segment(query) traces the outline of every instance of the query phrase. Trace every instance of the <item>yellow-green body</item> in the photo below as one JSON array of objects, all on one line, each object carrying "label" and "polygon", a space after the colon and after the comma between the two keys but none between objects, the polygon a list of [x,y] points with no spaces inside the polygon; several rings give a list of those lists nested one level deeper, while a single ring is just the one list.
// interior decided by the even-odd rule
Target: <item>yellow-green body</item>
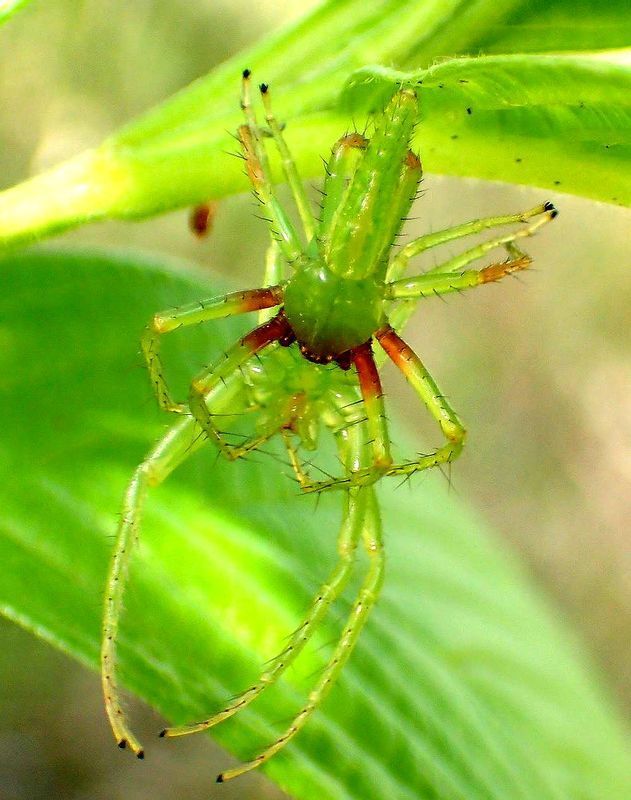
[{"label": "yellow-green body", "polygon": [[375,123],[374,133],[369,140],[358,134],[343,136],[334,147],[326,171],[320,221],[303,258],[285,286],[284,301],[285,312],[306,357],[316,361],[328,361],[367,341],[386,321],[383,298],[387,266],[392,246],[413,201],[422,172],[420,162],[409,150],[417,113],[417,97],[412,91],[401,91],[394,96]]},{"label": "yellow-green body", "polygon": [[[119,697],[116,668],[116,641],[132,547],[139,535],[141,510],[148,487],[160,484],[180,464],[209,440],[230,460],[246,456],[274,436],[280,435],[301,492],[341,491],[344,511],[338,538],[339,561],[317,593],[303,621],[254,684],[205,721],[165,729],[161,735],[178,736],[212,727],[249,705],[296,659],[351,576],[357,547],[363,544],[369,566],[330,659],[288,729],[251,761],[219,775],[221,782],[265,763],[300,731],[335,683],[378,596],[383,579],[384,559],[380,517],[374,484],[383,476],[409,477],[423,470],[449,463],[462,451],[466,431],[423,363],[398,334],[420,298],[458,291],[496,280],[528,266],[531,260],[517,249],[516,241],[531,234],[557,214],[549,202],[523,213],[478,220],[417,238],[395,253],[392,247],[411,206],[421,175],[421,162],[410,150],[417,113],[417,93],[401,88],[373,119],[370,136],[348,133],[336,143],[328,160],[319,219],[315,217],[271,107],[267,86],[260,86],[265,118],[298,210],[302,235],[277,199],[270,180],[264,139],[250,100],[249,71],[244,73],[242,102],[246,122],[239,130],[247,171],[270,227],[272,239],[262,288],[229,294],[154,315],[140,342],[153,387],[162,409],[182,415],[136,469],[126,492],[106,589],[101,658],[105,705],[117,743],[141,758],[144,751],[129,727]],[[191,381],[188,402],[174,402],[167,387],[159,351],[161,336],[180,328],[251,311],[259,312],[259,324],[209,367],[205,368]],[[381,384],[371,346],[376,342],[403,374],[438,426],[446,442],[432,452],[394,464]],[[419,275],[404,277],[410,259],[430,248],[498,226],[525,224],[535,216],[537,221],[475,246]],[[314,481],[302,451],[319,452],[324,430],[333,438],[341,474]],[[477,270],[467,266],[501,245],[508,251],[508,259]],[[224,428],[229,418],[255,420],[247,434]]]}]

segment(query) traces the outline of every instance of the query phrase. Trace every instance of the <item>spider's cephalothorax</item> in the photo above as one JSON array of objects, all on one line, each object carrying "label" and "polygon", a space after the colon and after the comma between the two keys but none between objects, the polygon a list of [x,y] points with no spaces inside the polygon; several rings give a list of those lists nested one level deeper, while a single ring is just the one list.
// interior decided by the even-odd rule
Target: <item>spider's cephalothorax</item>
[{"label": "spider's cephalothorax", "polygon": [[[398,89],[373,121],[370,138],[354,133],[343,136],[334,147],[327,165],[320,219],[316,219],[272,108],[267,86],[260,87],[266,121],[304,228],[300,234],[273,192],[263,135],[251,103],[248,70],[243,75],[242,106],[246,122],[238,129],[248,176],[269,223],[272,241],[266,264],[264,287],[225,295],[156,314],[143,335],[142,346],[152,383],[162,409],[183,415],[136,469],[126,494],[106,589],[101,658],[106,709],[118,744],[143,757],[142,746],[129,728],[121,706],[116,675],[116,637],[132,546],[138,537],[141,509],[148,487],[163,482],[176,467],[210,439],[229,460],[242,457],[273,436],[281,435],[301,491],[343,490],[344,514],[338,538],[339,561],[320,589],[305,617],[278,658],[272,660],[259,679],[220,711],[204,721],[163,730],[162,735],[177,736],[210,728],[237,713],[275,682],[300,653],[349,579],[359,543],[363,543],[370,564],[342,634],[307,700],[285,732],[251,761],[218,776],[224,781],[263,764],[297,734],[327,694],[351,652],[381,587],[384,563],[381,524],[373,484],[383,476],[406,476],[451,462],[462,450],[466,430],[423,363],[398,334],[421,298],[463,290],[500,279],[530,265],[530,258],[517,249],[517,240],[530,236],[557,214],[550,202],[521,213],[480,219],[419,237],[393,253],[392,246],[412,202],[421,176],[421,163],[410,149],[417,115],[417,94],[409,88]],[[236,342],[216,364],[201,371],[191,382],[188,403],[175,402],[169,394],[158,352],[162,334],[215,319],[258,310],[260,324]],[[393,463],[380,379],[373,353],[374,341],[398,367],[440,428],[445,442],[434,451],[400,463]],[[410,259],[430,248],[493,228],[511,227],[420,274],[405,276]],[[301,456],[301,449],[316,450],[320,429],[331,431],[343,474],[314,482]],[[258,416],[254,434],[236,446],[216,424],[218,416],[233,413],[237,394],[242,408]],[[505,247],[507,258],[477,269],[469,265],[498,247]]]}]

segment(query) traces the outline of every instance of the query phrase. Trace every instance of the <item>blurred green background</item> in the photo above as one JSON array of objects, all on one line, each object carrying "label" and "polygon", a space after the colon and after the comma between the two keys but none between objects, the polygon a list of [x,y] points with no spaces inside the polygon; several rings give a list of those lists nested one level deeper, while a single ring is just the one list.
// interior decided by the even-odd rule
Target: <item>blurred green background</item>
[{"label": "blurred green background", "polygon": [[[480,512],[522,557],[607,675],[621,706],[631,707],[628,643],[631,632],[631,596],[628,534],[631,511],[631,365],[628,336],[631,322],[630,217],[626,210],[530,189],[429,175],[406,232],[410,236],[483,215],[516,211],[551,198],[561,211],[559,218],[527,246],[536,259],[535,268],[519,280],[422,306],[407,334],[471,430],[467,453],[453,469],[453,489]],[[316,3],[293,3],[202,0],[62,1],[51,4],[37,0],[0,31],[0,186],[4,188],[100,142],[103,137],[238,50]],[[212,779],[227,759],[203,736],[152,748],[150,762],[143,766],[117,753],[104,720],[98,678],[11,624],[0,623],[0,800],[215,797]],[[63,244],[132,247],[185,257],[236,287],[258,284],[266,238],[264,225],[252,216],[251,197],[236,197],[220,205],[212,238],[200,242],[189,235],[184,211],[139,224],[103,223],[64,235]],[[419,429],[419,450],[427,421],[399,377],[386,370],[386,391],[412,429]],[[223,798],[277,798],[283,796],[259,774],[220,789]]]}]

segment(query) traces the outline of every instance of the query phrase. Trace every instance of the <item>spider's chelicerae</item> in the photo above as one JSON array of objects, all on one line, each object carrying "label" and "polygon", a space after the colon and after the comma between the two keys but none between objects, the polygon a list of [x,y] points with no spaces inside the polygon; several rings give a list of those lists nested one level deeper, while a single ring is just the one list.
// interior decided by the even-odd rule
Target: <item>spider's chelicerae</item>
[{"label": "spider's chelicerae", "polygon": [[[356,132],[339,138],[327,163],[320,217],[315,217],[278,123],[273,114],[267,85],[259,86],[267,127],[260,128],[251,103],[249,71],[243,72],[242,103],[245,121],[238,131],[248,175],[268,222],[272,239],[263,288],[236,292],[156,314],[143,334],[142,349],[161,408],[183,415],[136,469],[127,491],[107,584],[103,629],[102,676],[106,708],[117,742],[142,759],[143,749],[129,727],[120,703],[116,674],[116,637],[132,545],[138,536],[141,506],[148,487],[159,484],[208,439],[230,460],[244,456],[278,433],[283,438],[293,470],[304,493],[343,489],[344,513],[338,540],[339,561],[317,594],[305,618],[284,649],[254,684],[207,720],[162,731],[163,736],[177,736],[207,729],[237,713],[280,677],[299,654],[350,577],[360,540],[368,554],[369,568],[333,653],[300,711],[283,734],[250,761],[217,777],[222,782],[263,764],[299,732],[331,688],[344,665],[377,598],[383,577],[383,546],[374,483],[384,476],[405,476],[452,461],[462,450],[466,430],[419,358],[398,334],[420,298],[458,291],[491,282],[528,267],[531,259],[517,249],[517,240],[530,236],[557,214],[550,202],[522,213],[481,219],[419,237],[393,253],[393,243],[414,200],[422,173],[420,159],[410,148],[417,116],[417,93],[401,87],[372,121],[370,139]],[[260,324],[234,344],[219,362],[199,373],[191,383],[188,404],[173,401],[168,391],[158,353],[161,335],[210,320],[258,310]],[[380,378],[373,353],[375,343],[398,367],[443,432],[445,444],[433,452],[402,463],[393,463]],[[419,275],[405,276],[411,258],[433,247],[488,229],[510,225],[510,232],[485,241]],[[301,449],[315,450],[322,427],[332,432],[343,471],[341,475],[313,482],[300,454]],[[302,225],[300,233],[273,192],[263,133],[276,145]],[[229,413],[238,397],[242,407],[256,414],[255,434],[236,445],[217,427],[216,415]],[[475,270],[468,267],[492,249],[504,246],[509,258]]]}]

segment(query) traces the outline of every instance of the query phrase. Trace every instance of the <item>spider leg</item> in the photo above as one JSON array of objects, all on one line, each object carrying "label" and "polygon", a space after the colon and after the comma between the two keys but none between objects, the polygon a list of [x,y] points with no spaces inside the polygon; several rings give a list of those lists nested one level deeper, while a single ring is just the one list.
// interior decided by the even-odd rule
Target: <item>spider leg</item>
[{"label": "spider leg", "polygon": [[[346,475],[361,471],[364,451],[371,444],[364,435],[367,419],[362,398],[358,398],[354,387],[349,386],[344,388],[338,387],[329,397],[326,412],[320,419],[325,426],[332,431],[337,442],[339,458],[344,467]],[[313,481],[309,474],[294,442],[294,438],[291,431],[286,428],[281,431],[292,468],[301,490],[305,493],[312,493],[319,489],[320,484]],[[332,481],[347,489],[349,485],[348,476],[323,482],[327,485]],[[294,434],[300,439],[302,434],[294,429]],[[309,461],[306,466],[313,466]],[[316,466],[319,471],[327,473]]]},{"label": "spider leg", "polygon": [[455,271],[482,257],[491,250],[501,246],[508,247],[520,239],[533,236],[541,227],[554,219],[558,214],[557,210],[551,203],[547,203],[541,216],[533,223],[502,236],[497,236],[463,252],[457,256],[445,261],[428,271],[428,274]]},{"label": "spider leg", "polygon": [[426,406],[430,413],[438,423],[447,442],[444,446],[427,455],[422,455],[415,461],[394,465],[387,470],[386,475],[409,475],[419,471],[453,461],[462,450],[466,436],[466,431],[455,412],[440,391],[434,380],[414,351],[387,325],[375,334],[377,339],[395,365],[401,370],[413,389]]},{"label": "spider leg", "polygon": [[247,70],[243,73],[241,105],[246,119],[246,124],[239,126],[238,134],[244,154],[246,169],[256,197],[263,208],[273,238],[278,238],[281,250],[287,261],[292,262],[299,258],[302,253],[301,242],[293,224],[284,209],[275,196],[271,181],[269,164],[262,137],[251,102],[250,72]]},{"label": "spider leg", "polygon": [[286,745],[304,726],[310,717],[323,701],[334,684],[353,650],[362,629],[377,599],[383,581],[384,567],[384,555],[381,531],[381,522],[373,486],[356,486],[348,490],[348,524],[352,529],[349,533],[351,540],[356,541],[361,536],[370,561],[369,569],[354,603],[346,625],[330,659],[316,684],[310,693],[306,703],[283,734],[253,759],[219,775],[216,781],[224,782],[256,768],[268,760]]},{"label": "spider leg", "polygon": [[310,479],[299,456],[298,451],[292,440],[292,435],[290,431],[282,428],[281,432],[293,472],[301,489],[303,489],[311,483]]},{"label": "spider leg", "polygon": [[[388,284],[398,284],[406,268],[410,258],[432,247],[493,227],[519,222],[525,222],[534,217],[540,217],[534,223],[505,235],[493,238],[465,251],[461,254],[438,265],[424,274],[429,275],[458,272],[496,247],[504,246],[512,257],[518,252],[514,244],[516,240],[534,235],[540,227],[555,218],[558,213],[552,203],[547,202],[521,214],[485,218],[421,237],[407,244],[392,261],[388,269],[387,278]],[[389,312],[389,321],[393,328],[400,330],[407,322],[414,312],[420,294],[413,299],[406,299]]]},{"label": "spider leg", "polygon": [[192,418],[185,418],[175,424],[157,444],[135,471],[126,492],[107,580],[102,631],[101,660],[101,673],[106,712],[119,748],[128,747],[139,758],[143,757],[142,746],[129,728],[121,705],[116,670],[116,653],[117,635],[122,608],[124,591],[132,550],[139,537],[140,515],[148,488],[162,483],[173,470],[206,441]]},{"label": "spider leg", "polygon": [[[102,682],[106,711],[116,740],[121,748],[128,747],[139,758],[143,758],[143,751],[139,742],[129,728],[121,705],[116,670],[116,648],[118,627],[123,605],[123,597],[132,550],[139,537],[141,513],[147,490],[162,483],[175,468],[206,443],[206,436],[193,417],[188,416],[176,423],[157,444],[135,471],[125,494],[121,516],[108,574],[102,630],[101,663]],[[218,411],[227,412],[233,407],[235,391],[239,388],[234,382],[220,383],[209,397]],[[270,437],[267,435],[253,438],[232,450],[231,457],[235,458],[244,455]]]},{"label": "spider leg", "polygon": [[285,339],[293,335],[283,313],[281,312],[272,319],[254,329],[240,340],[228,351],[224,360],[198,374],[191,384],[189,398],[190,412],[209,439],[213,441],[224,456],[231,460],[237,459],[269,436],[264,436],[243,445],[236,447],[227,443],[213,421],[213,416],[209,408],[209,402],[213,394],[241,367],[255,354],[274,342]]},{"label": "spider leg", "polygon": [[[264,265],[263,286],[272,288],[280,284],[284,280],[283,268],[284,262],[282,258],[279,243],[272,238],[266,252]],[[257,317],[258,324],[262,324],[270,320],[275,314],[274,307],[259,310]]]},{"label": "spider leg", "polygon": [[[386,276],[386,282],[391,282],[401,278],[406,269],[410,259],[429,249],[491,228],[518,223],[524,223],[536,216],[544,215],[543,220],[536,223],[535,230],[543,224],[556,216],[557,212],[552,203],[547,202],[524,212],[512,215],[507,215],[483,218],[418,237],[404,246],[391,261]],[[445,268],[444,263],[430,271],[453,271],[456,267]],[[534,229],[529,233],[522,233],[518,236],[532,235]],[[488,248],[500,245],[503,241],[499,241]],[[481,256],[474,256],[471,260]]]},{"label": "spider leg", "polygon": [[418,299],[434,295],[440,295],[475,287],[486,283],[495,282],[511,274],[529,267],[532,262],[530,256],[522,253],[512,245],[507,245],[513,258],[505,261],[491,264],[479,270],[466,270],[450,272],[426,273],[389,284],[386,288],[385,298],[389,300],[410,299]]},{"label": "spider leg", "polygon": [[311,241],[315,233],[315,219],[305,191],[304,185],[299,175],[295,164],[283,135],[281,128],[272,110],[270,93],[268,85],[262,84],[260,88],[262,100],[265,111],[265,117],[282,160],[283,170],[303,225],[307,241]]},{"label": "spider leg", "polygon": [[356,463],[353,468],[347,469],[344,477],[323,481],[309,481],[300,485],[304,492],[311,493],[337,488],[347,489],[351,486],[363,485],[373,483],[383,475],[388,473],[392,463],[390,444],[383,392],[380,378],[373,355],[371,343],[369,342],[352,350],[351,359],[356,368],[362,400],[361,417],[357,415],[358,409],[347,414],[350,425],[364,424],[368,439],[365,443],[371,450],[371,464],[365,468]]},{"label": "spider leg", "polygon": [[[185,735],[205,730],[218,724],[232,716],[250,704],[269,686],[275,683],[286,670],[296,659],[326,615],[328,609],[340,594],[350,577],[355,561],[356,548],[361,534],[365,510],[363,501],[358,503],[350,492],[346,495],[344,515],[338,537],[338,561],[327,579],[319,589],[305,618],[290,638],[284,650],[271,661],[268,667],[260,676],[255,683],[235,698],[222,710],[205,720],[195,723],[165,729],[160,736],[174,737]],[[341,457],[348,462],[349,458],[347,439],[338,439]],[[356,434],[354,442],[351,446],[354,451],[358,451],[361,445]]]},{"label": "spider leg", "polygon": [[379,374],[374,360],[371,341],[352,350],[352,361],[356,368],[366,416],[366,422],[369,438],[368,443],[372,452],[372,464],[367,469],[371,477],[371,481],[376,480],[385,472],[392,462],[386,416],[385,412],[383,391]]},{"label": "spider leg", "polygon": [[282,289],[278,286],[271,286],[266,288],[237,292],[218,297],[200,301],[160,312],[155,314],[143,333],[141,340],[141,348],[145,359],[151,382],[161,408],[176,413],[187,413],[186,404],[174,402],[169,393],[164,374],[159,351],[161,336],[180,328],[198,324],[208,321],[248,312],[278,306],[282,301]]}]

